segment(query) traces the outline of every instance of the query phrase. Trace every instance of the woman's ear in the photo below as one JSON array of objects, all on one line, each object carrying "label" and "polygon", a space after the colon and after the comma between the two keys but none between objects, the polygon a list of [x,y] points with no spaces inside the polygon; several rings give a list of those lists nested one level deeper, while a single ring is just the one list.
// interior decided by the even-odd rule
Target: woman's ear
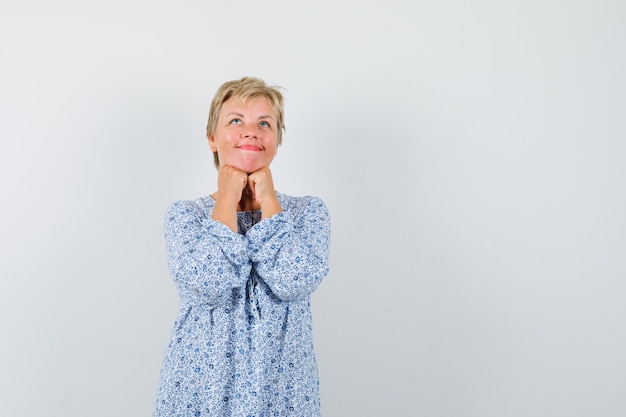
[{"label": "woman's ear", "polygon": [[207,135],[208,142],[211,150],[213,153],[217,152],[217,147],[215,143],[214,136],[212,135]]}]

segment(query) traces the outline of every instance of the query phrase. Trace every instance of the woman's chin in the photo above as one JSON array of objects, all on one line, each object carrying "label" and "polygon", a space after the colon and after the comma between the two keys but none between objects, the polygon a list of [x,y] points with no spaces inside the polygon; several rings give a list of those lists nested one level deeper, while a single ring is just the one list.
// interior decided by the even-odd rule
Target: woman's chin
[{"label": "woman's chin", "polygon": [[255,166],[245,165],[233,165],[233,167],[237,168],[237,169],[246,173],[246,174],[250,174],[258,170],[256,168]]},{"label": "woman's chin", "polygon": [[264,167],[264,165],[257,163],[234,163],[230,165],[235,168],[248,174],[255,172]]}]

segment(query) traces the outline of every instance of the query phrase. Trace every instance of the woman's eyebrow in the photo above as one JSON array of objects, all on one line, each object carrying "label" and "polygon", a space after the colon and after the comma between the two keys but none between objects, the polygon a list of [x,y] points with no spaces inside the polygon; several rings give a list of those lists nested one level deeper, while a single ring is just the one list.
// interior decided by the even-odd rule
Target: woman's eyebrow
[{"label": "woman's eyebrow", "polygon": [[[242,114],[237,112],[229,112],[227,115],[227,117],[234,116],[241,117],[239,118],[243,118],[246,117]],[[274,117],[270,115],[261,115],[256,119],[273,119]]]}]

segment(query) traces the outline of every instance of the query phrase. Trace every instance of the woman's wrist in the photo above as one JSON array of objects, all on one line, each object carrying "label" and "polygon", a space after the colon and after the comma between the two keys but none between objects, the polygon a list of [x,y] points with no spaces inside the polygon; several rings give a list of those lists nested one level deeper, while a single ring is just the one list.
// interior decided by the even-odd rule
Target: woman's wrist
[{"label": "woman's wrist", "polygon": [[263,201],[261,205],[262,219],[266,219],[271,217],[278,213],[282,212],[282,208],[275,194],[274,196]]}]

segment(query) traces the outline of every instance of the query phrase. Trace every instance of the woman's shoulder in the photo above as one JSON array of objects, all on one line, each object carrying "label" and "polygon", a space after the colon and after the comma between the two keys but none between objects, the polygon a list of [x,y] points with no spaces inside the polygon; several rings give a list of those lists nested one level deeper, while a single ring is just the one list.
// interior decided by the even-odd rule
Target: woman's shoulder
[{"label": "woman's shoulder", "polygon": [[179,200],[172,202],[166,211],[166,216],[171,216],[190,215],[204,218],[205,217],[210,217],[215,201],[211,196],[207,196],[203,197],[200,197],[194,200]]}]

